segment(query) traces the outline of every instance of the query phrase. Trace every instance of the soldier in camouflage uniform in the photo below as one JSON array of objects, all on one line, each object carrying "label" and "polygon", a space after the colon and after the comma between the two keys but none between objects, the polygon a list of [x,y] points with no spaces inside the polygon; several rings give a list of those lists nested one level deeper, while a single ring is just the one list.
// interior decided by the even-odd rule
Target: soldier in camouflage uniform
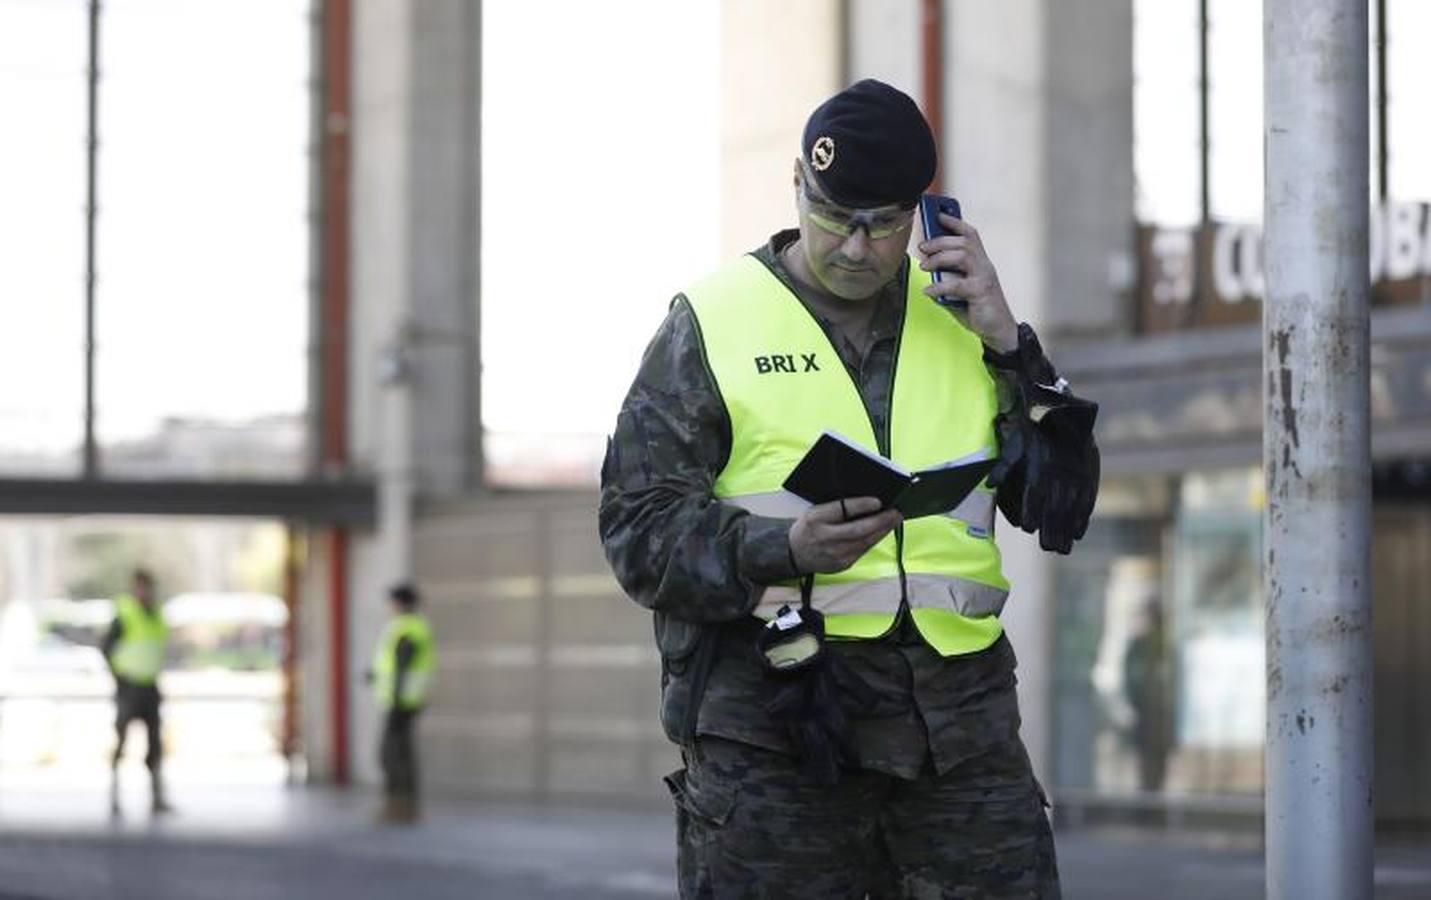
[{"label": "soldier in camouflage uniform", "polygon": [[[1004,636],[980,652],[944,657],[921,636],[902,600],[892,629],[876,640],[826,640],[825,651],[861,688],[862,702],[840,693],[847,740],[836,780],[812,771],[791,731],[768,712],[772,678],[755,646],[765,624],[752,614],[767,586],[819,572],[844,570],[901,522],[869,497],[813,506],[795,519],[760,515],[715,498],[712,487],[732,453],[732,424],[705,354],[699,322],[685,295],[678,295],[649,347],[618,418],[603,468],[599,531],[617,579],[636,602],[653,611],[662,664],[662,724],[682,750],[685,767],[667,778],[676,806],[680,896],[688,898],[1059,897],[1058,877],[1045,800],[1019,736],[1014,652]],[[812,313],[852,379],[877,434],[887,434],[894,369],[905,308],[912,201],[934,175],[934,144],[927,125],[910,99],[889,86],[867,80],[833,97],[812,114],[795,177],[797,188],[831,205],[845,195],[899,202],[884,220],[850,208],[855,225],[847,236],[832,236],[810,220],[808,201],[799,201],[800,229],[779,232],[752,253]],[[999,507],[1013,524],[1040,533],[1046,549],[1066,550],[1085,525],[1096,486],[1096,451],[1089,437],[1079,453],[1044,445],[1032,478],[1028,451],[1042,439],[1028,419],[1020,384],[1059,382],[1030,329],[1015,323],[975,229],[949,218],[956,235],[920,245],[925,265],[960,275],[926,291],[969,301],[960,321],[982,338],[999,391]],[[817,182],[810,166],[814,141],[831,134],[850,162],[826,168]]]}]

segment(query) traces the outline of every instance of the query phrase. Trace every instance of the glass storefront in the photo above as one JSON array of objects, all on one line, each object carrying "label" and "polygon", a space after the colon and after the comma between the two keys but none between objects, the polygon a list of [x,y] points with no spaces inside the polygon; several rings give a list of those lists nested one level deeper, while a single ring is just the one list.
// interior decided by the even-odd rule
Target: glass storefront
[{"label": "glass storefront", "polygon": [[1105,485],[1097,518],[1079,553],[1071,557],[1059,577],[1056,776],[1060,786],[1114,793],[1161,791],[1180,794],[1260,792],[1262,727],[1265,706],[1260,562],[1261,474],[1256,468],[1237,468],[1158,478],[1114,480]]},{"label": "glass storefront", "polygon": [[[1263,489],[1260,469],[1248,466],[1147,477],[1113,477],[1104,482],[1096,517],[1078,551],[1058,565],[1054,777],[1059,790],[1106,798],[1244,797],[1255,801],[1264,785],[1265,639],[1261,576]],[[1431,682],[1431,466],[1417,459],[1379,463],[1375,468],[1372,549],[1377,807],[1380,826],[1423,828],[1431,818],[1431,768],[1424,765],[1431,729],[1422,686]]]}]

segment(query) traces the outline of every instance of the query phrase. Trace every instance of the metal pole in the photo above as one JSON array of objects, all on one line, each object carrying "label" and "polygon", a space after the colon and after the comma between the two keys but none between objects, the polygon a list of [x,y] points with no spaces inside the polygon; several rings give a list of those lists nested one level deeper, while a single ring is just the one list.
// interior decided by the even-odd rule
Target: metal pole
[{"label": "metal pole", "polygon": [[922,110],[940,151],[940,158],[930,190],[936,192],[942,191],[943,177],[943,151],[945,144],[942,126],[944,65],[943,42],[943,21],[941,0],[924,0],[921,4],[921,74]]},{"label": "metal pole", "polygon": [[[348,464],[349,422],[348,418],[349,302],[349,177],[351,156],[350,137],[352,85],[352,0],[325,0],[322,11],[323,133],[322,165],[321,332],[320,458],[324,473],[344,473]],[[349,533],[345,527],[335,527],[329,535],[328,579],[330,630],[330,672],[329,693],[333,780],[341,785],[349,781],[349,626]]]},{"label": "metal pole", "polygon": [[82,477],[89,479],[98,477],[98,453],[95,432],[95,294],[96,274],[95,265],[97,198],[97,125],[100,0],[90,0],[88,41],[89,61],[87,76],[87,110],[88,122],[86,158],[87,172],[85,290],[85,384]]},{"label": "metal pole", "polygon": [[1387,8],[1386,0],[1377,0],[1377,31],[1376,54],[1378,119],[1377,161],[1378,191],[1377,196],[1382,204],[1387,203],[1389,197],[1387,164],[1389,144],[1387,76]]},{"label": "metal pole", "polygon": [[282,659],[282,711],[281,750],[290,782],[296,781],[294,767],[299,746],[298,697],[300,672],[299,627],[301,579],[299,541],[297,527],[292,521],[284,524],[283,599],[287,615],[285,623]]},{"label": "metal pole", "polygon": [[464,7],[467,20],[467,59],[464,79],[467,97],[464,107],[467,122],[464,128],[464,196],[463,213],[467,245],[462,255],[463,313],[466,321],[467,345],[465,379],[471,393],[466,440],[468,464],[466,468],[464,488],[469,492],[480,491],[485,485],[485,450],[483,443],[481,384],[481,227],[481,155],[482,151],[481,122],[483,86],[482,82],[483,4],[480,0]]},{"label": "metal pole", "polygon": [[1272,900],[1361,900],[1372,897],[1373,826],[1371,633],[1368,252],[1368,0],[1265,0],[1265,185],[1264,462],[1267,489],[1265,590],[1267,615],[1266,894]]},{"label": "metal pole", "polygon": [[325,458],[324,421],[327,352],[324,333],[324,309],[326,284],[324,279],[327,245],[325,206],[325,161],[328,150],[326,125],[327,109],[326,53],[327,41],[325,0],[310,0],[310,113],[308,186],[309,204],[308,278],[309,296],[308,321],[308,387],[306,411],[307,427],[307,476],[317,478],[323,470]]},{"label": "metal pole", "polygon": [[1199,140],[1200,224],[1206,226],[1211,220],[1210,159],[1210,100],[1209,17],[1208,0],[1198,0],[1198,20]]},{"label": "metal pole", "polygon": [[330,647],[329,688],[329,723],[331,731],[331,778],[335,784],[348,785],[350,776],[349,730],[350,720],[349,625],[348,528],[339,526],[330,529],[328,545],[328,604]]}]

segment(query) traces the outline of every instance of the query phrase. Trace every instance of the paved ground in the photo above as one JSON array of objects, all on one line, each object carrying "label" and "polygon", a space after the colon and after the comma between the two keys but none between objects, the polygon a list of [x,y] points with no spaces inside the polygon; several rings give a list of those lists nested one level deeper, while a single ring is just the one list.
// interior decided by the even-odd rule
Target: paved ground
[{"label": "paved ground", "polygon": [[[431,810],[422,824],[411,829],[373,826],[371,795],[256,785],[205,790],[189,787],[177,799],[182,811],[157,823],[142,812],[111,822],[101,796],[89,788],[32,790],[0,785],[0,898],[7,900],[205,900],[296,898],[439,900],[462,897],[501,900],[642,900],[672,896],[671,827],[666,813],[449,804]],[[1061,833],[1059,844],[1066,898],[1108,900],[1207,898],[1238,900],[1262,896],[1261,853],[1246,841],[1175,838],[1165,834],[1080,830]],[[1392,900],[1431,898],[1431,846],[1388,847],[1378,856],[1377,897]],[[140,809],[142,795],[126,798]]]}]

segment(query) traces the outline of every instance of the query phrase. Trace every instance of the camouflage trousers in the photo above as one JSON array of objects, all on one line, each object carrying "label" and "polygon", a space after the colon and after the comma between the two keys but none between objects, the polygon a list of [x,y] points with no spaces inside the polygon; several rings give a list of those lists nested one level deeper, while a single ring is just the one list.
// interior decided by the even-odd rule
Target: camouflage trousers
[{"label": "camouflage trousers", "polygon": [[702,736],[684,752],[686,767],[666,778],[676,804],[680,898],[710,900],[733,898],[846,898],[850,900],[898,898],[1026,898],[1054,900],[1061,897],[1052,835],[1042,792],[1033,775],[1025,749],[1017,738],[940,775],[929,772],[912,781],[872,771],[846,772],[833,788],[812,784],[789,756],[729,740]]}]

